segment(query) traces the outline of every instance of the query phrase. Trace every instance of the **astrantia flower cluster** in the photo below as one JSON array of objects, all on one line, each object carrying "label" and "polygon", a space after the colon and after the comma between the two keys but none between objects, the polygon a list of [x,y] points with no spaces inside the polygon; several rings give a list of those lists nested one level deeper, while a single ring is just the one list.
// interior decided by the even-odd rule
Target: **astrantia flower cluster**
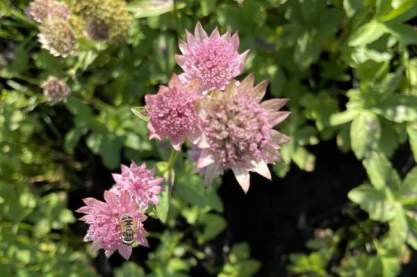
[{"label": "astrantia flower cluster", "polygon": [[59,0],[33,0],[29,5],[26,11],[27,16],[39,24],[39,31],[38,38],[41,46],[55,56],[65,58],[73,54],[76,49],[78,38],[87,37],[92,40],[97,41],[118,41],[127,35],[132,18],[128,11],[126,1],[122,0],[73,0],[67,1],[69,5]]},{"label": "astrantia flower cluster", "polygon": [[132,16],[129,14],[126,1],[122,0],[72,0],[70,7],[74,14],[80,17],[83,21],[85,33],[92,39],[97,41],[106,40],[110,40],[114,41],[122,39],[127,35],[129,27],[132,21]]},{"label": "astrantia flower cluster", "polygon": [[167,87],[161,86],[157,95],[145,95],[146,106],[146,110],[149,116],[148,128],[150,133],[150,139],[155,138],[159,140],[163,139],[167,139],[171,140],[173,146],[178,152],[182,143],[187,139],[193,141],[197,141],[201,134],[200,119],[196,107],[196,102],[199,97],[198,92],[198,83],[194,82],[190,82],[184,86],[174,73]]},{"label": "astrantia flower cluster", "polygon": [[231,169],[242,188],[246,193],[250,184],[249,172],[256,172],[269,179],[271,175],[267,165],[279,161],[280,157],[279,153],[280,145],[288,141],[288,137],[272,128],[288,117],[289,112],[279,110],[286,104],[287,99],[274,99],[261,102],[265,94],[267,87],[266,81],[255,86],[254,76],[250,75],[241,82],[234,79],[242,73],[248,50],[239,54],[239,36],[226,31],[222,36],[216,28],[209,36],[199,22],[195,28],[194,36],[187,31],[187,42],[180,42],[179,47],[183,55],[176,55],[177,64],[184,70],[178,77],[174,74],[167,88],[162,86],[157,94],[145,96],[146,105],[145,112],[149,119],[148,127],[151,138],[170,140],[175,150],[179,151],[182,143],[188,140],[191,144],[193,156],[196,161],[197,167],[205,176],[205,180],[209,183],[226,170]]},{"label": "astrantia flower cluster", "polygon": [[187,38],[186,42],[180,42],[179,47],[182,54],[176,56],[177,64],[185,71],[179,77],[186,82],[198,79],[201,83],[201,90],[205,91],[213,89],[224,89],[225,85],[231,80],[241,74],[244,68],[244,62],[250,50],[246,50],[243,54],[239,54],[238,50],[239,46],[239,38],[237,32],[232,35],[229,31],[221,36],[217,28],[209,36],[203,28],[200,23],[197,23],[195,30],[194,36],[187,31],[186,34]]},{"label": "astrantia flower cluster", "polygon": [[64,3],[58,2],[54,0],[33,0],[30,4],[26,12],[29,17],[39,23],[42,23],[49,18],[53,17],[57,17],[62,19],[67,20],[69,16],[69,12],[68,8]]},{"label": "astrantia flower cluster", "polygon": [[53,56],[67,57],[72,53],[76,45],[76,38],[73,29],[68,21],[70,13],[68,8],[64,3],[54,0],[33,0],[30,4],[26,12],[28,16],[40,24],[38,37],[42,47],[50,52]]},{"label": "astrantia flower cluster", "polygon": [[138,166],[135,162],[131,162],[130,168],[124,165],[121,166],[121,174],[112,174],[113,178],[116,184],[112,189],[116,194],[121,195],[125,191],[127,191],[133,200],[142,210],[146,210],[148,206],[153,205],[157,205],[159,201],[159,196],[158,196],[162,189],[163,178],[155,178],[152,170],[147,169],[145,164]]},{"label": "astrantia flower cluster", "polygon": [[112,174],[116,183],[110,190],[104,192],[104,202],[93,198],[87,198],[83,200],[86,205],[76,211],[85,215],[79,219],[85,222],[90,226],[85,237],[85,241],[91,241],[92,245],[95,250],[104,249],[107,257],[114,253],[117,250],[125,259],[129,259],[132,252],[132,246],[136,243],[143,246],[149,246],[146,237],[147,233],[144,228],[143,223],[147,217],[145,214],[149,206],[156,205],[159,201],[159,194],[162,190],[162,178],[156,178],[153,171],[149,170],[144,164],[139,166],[132,162],[130,167],[122,165],[121,170],[121,174]]}]

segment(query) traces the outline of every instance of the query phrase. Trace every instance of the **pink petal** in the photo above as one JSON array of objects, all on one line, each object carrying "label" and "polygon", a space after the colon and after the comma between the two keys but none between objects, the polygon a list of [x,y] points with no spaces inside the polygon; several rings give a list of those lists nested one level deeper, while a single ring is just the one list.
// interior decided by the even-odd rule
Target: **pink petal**
[{"label": "pink petal", "polygon": [[290,114],[290,112],[282,111],[278,112],[273,112],[269,113],[268,117],[271,125],[274,126],[280,123],[286,119]]},{"label": "pink petal", "polygon": [[288,143],[290,140],[290,138],[286,135],[279,132],[275,130],[272,130],[271,132],[272,138],[272,142],[277,145],[284,144],[284,143]]},{"label": "pink petal", "polygon": [[245,193],[249,190],[250,182],[250,176],[248,170],[240,168],[232,168],[232,170],[239,184]]},{"label": "pink petal", "polygon": [[180,86],[182,85],[179,79],[178,80],[178,76],[174,73],[171,77],[168,84],[169,88],[173,87]]},{"label": "pink petal", "polygon": [[115,182],[118,183],[122,183],[123,181],[123,176],[120,174],[112,174],[112,176]]},{"label": "pink petal", "polygon": [[149,139],[154,139],[161,140],[161,138],[156,132],[151,122],[148,122],[147,127],[148,127],[149,135]]},{"label": "pink petal", "polygon": [[120,202],[122,206],[127,207],[128,207],[131,202],[131,198],[129,193],[127,191],[123,191],[121,194],[120,198]]},{"label": "pink petal", "polygon": [[230,40],[231,40],[232,43],[235,50],[238,50],[239,48],[240,41],[238,33],[237,32],[233,34]]},{"label": "pink petal", "polygon": [[140,245],[141,245],[145,247],[149,247],[149,244],[147,240],[144,236],[145,236],[145,234],[141,234],[137,236],[137,240],[139,241]]},{"label": "pink petal", "polygon": [[203,28],[200,22],[197,22],[195,29],[195,36],[197,40],[202,40],[208,38],[208,36],[206,32]]},{"label": "pink petal", "polygon": [[181,67],[183,66],[185,61],[185,57],[181,55],[176,54],[175,57],[175,59],[178,65]]},{"label": "pink petal", "polygon": [[221,38],[220,37],[220,36],[217,26],[213,31],[210,36],[210,38],[215,39]]},{"label": "pink petal", "polygon": [[255,80],[255,78],[253,74],[251,73],[241,82],[239,86],[239,90],[245,92],[250,92],[253,88]]},{"label": "pink petal", "polygon": [[268,84],[268,82],[267,81],[263,81],[257,85],[253,90],[252,94],[255,99],[259,102],[261,101],[264,96],[265,95]]},{"label": "pink petal", "polygon": [[181,150],[181,143],[172,143],[172,145],[175,151],[176,150],[178,152],[182,151]]},{"label": "pink petal", "polygon": [[270,180],[272,179],[270,171],[265,161],[261,161],[259,162],[255,162],[254,165],[253,171]]},{"label": "pink petal", "polygon": [[124,244],[120,244],[118,248],[118,251],[121,256],[126,260],[128,260],[130,257],[132,253],[132,247],[130,246],[128,246]]},{"label": "pink petal", "polygon": [[179,44],[179,48],[182,54],[186,54],[188,51],[188,47],[186,42],[182,41],[180,41]]},{"label": "pink petal", "polygon": [[214,157],[208,152],[210,151],[202,150],[200,154],[200,156],[197,162],[197,168],[201,169],[202,168],[206,167],[214,163],[215,162]]},{"label": "pink petal", "polygon": [[287,104],[288,100],[289,99],[281,98],[275,98],[277,99],[273,99],[267,100],[261,103],[261,106],[267,110],[272,112],[273,111],[277,111]]},{"label": "pink petal", "polygon": [[91,208],[91,207],[88,206],[84,206],[76,210],[77,213],[83,213],[85,214],[90,212]]},{"label": "pink petal", "polygon": [[102,202],[94,198],[90,197],[87,197],[89,198],[85,198],[81,200],[87,205],[92,205],[97,203],[98,202]]},{"label": "pink petal", "polygon": [[250,50],[247,50],[245,51],[241,54],[239,56],[240,61],[241,59],[241,64],[240,68],[241,72],[244,68],[245,62],[250,52]]},{"label": "pink petal", "polygon": [[129,172],[129,167],[127,166],[122,164],[121,167],[121,173],[124,174]]},{"label": "pink petal", "polygon": [[114,208],[118,206],[118,201],[117,197],[114,193],[109,191],[105,191],[104,194],[104,198],[106,202],[111,207],[109,208]]},{"label": "pink petal", "polygon": [[193,35],[187,30],[186,33],[186,37],[188,45],[189,44],[193,44],[195,43],[195,39]]}]

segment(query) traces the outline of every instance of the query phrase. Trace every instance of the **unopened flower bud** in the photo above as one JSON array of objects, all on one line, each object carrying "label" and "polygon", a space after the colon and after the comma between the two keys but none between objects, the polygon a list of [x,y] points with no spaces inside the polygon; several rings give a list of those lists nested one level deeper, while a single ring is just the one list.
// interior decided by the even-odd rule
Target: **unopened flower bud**
[{"label": "unopened flower bud", "polygon": [[52,103],[56,103],[61,101],[65,101],[67,98],[71,93],[71,91],[69,87],[64,81],[60,80],[53,76],[49,76],[48,79],[40,86],[42,87],[44,96]]}]

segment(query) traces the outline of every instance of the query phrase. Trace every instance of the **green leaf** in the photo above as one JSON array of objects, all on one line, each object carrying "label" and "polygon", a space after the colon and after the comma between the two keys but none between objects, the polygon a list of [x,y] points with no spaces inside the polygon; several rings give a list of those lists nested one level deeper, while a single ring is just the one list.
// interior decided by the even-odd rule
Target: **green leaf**
[{"label": "green leaf", "polygon": [[395,216],[389,223],[389,231],[384,237],[382,243],[385,248],[390,249],[396,249],[401,248],[404,243],[407,239],[408,227],[407,219],[404,212],[401,208],[398,208]]},{"label": "green leaf", "polygon": [[[391,1],[383,0],[379,2],[386,4],[386,9],[379,9],[377,16],[377,20],[384,22],[393,21],[400,22],[404,22],[413,17],[417,15],[417,9],[415,9],[417,2],[416,0],[393,0]],[[388,3],[391,2],[391,5]]]},{"label": "green leaf", "polygon": [[401,203],[406,207],[408,206],[411,208],[415,207],[416,204],[417,206],[417,167],[414,167],[407,175],[404,180],[398,192]]},{"label": "green leaf", "polygon": [[409,141],[411,148],[412,151],[414,156],[414,160],[417,160],[417,126],[413,125],[409,125],[407,128],[407,132],[409,137]]},{"label": "green leaf", "polygon": [[374,20],[373,20],[368,23],[365,24],[353,33],[349,40],[348,44],[352,47],[356,47],[366,45],[371,43],[378,39],[382,36],[387,32],[385,25]]},{"label": "green leaf", "polygon": [[371,219],[384,222],[392,220],[396,215],[399,207],[397,203],[387,198],[386,190],[378,190],[368,185],[362,185],[356,188],[355,188],[348,193],[349,199],[360,206],[364,210],[368,213]]},{"label": "green leaf", "polygon": [[416,166],[407,174],[403,182],[402,187],[413,188],[417,195],[417,166]]},{"label": "green leaf", "polygon": [[66,134],[64,144],[64,148],[67,153],[73,154],[75,148],[80,139],[83,135],[87,134],[89,128],[78,126],[72,129]]},{"label": "green leaf", "polygon": [[138,0],[128,3],[128,10],[132,13],[135,18],[140,18],[158,16],[165,13],[173,11],[175,7],[175,9],[182,9],[186,6],[185,3],[178,3],[174,8],[174,0]]},{"label": "green leaf", "polygon": [[376,115],[368,112],[362,112],[352,122],[350,130],[351,146],[357,158],[361,159],[368,156],[378,148],[378,144],[381,134],[381,128],[380,123]]},{"label": "green leaf", "polygon": [[220,198],[217,194],[215,186],[206,186],[203,181],[200,175],[196,174],[191,163],[185,163],[183,168],[177,172],[176,191],[176,195],[187,203],[198,207],[203,209],[214,210],[221,212],[223,211],[223,206],[222,202]]},{"label": "green leaf", "polygon": [[226,227],[226,221],[220,216],[215,214],[211,214],[209,213],[207,214],[203,214],[199,220],[199,223],[203,224],[203,228],[202,232],[197,235],[198,243],[202,244],[214,238],[223,231]]},{"label": "green leaf", "polygon": [[260,263],[255,260],[252,260],[248,257],[250,256],[248,244],[244,243],[240,243],[233,246],[228,258],[227,263],[223,267],[222,271],[218,275],[218,277],[247,277],[254,276],[256,272],[260,269]]},{"label": "green leaf", "polygon": [[347,110],[345,111],[331,115],[330,120],[330,124],[333,126],[341,125],[352,121],[352,120],[356,118],[359,112],[358,110]]},{"label": "green leaf", "polygon": [[417,215],[416,213],[411,211],[407,211],[407,221],[408,225],[407,242],[414,250],[417,250]]},{"label": "green leaf", "polygon": [[399,123],[406,122],[413,122],[417,121],[417,96],[407,95],[390,95],[385,97],[381,102],[377,104],[373,110],[378,114],[382,116],[391,121]]},{"label": "green leaf", "polygon": [[146,122],[150,121],[149,120],[149,117],[147,115],[144,107],[134,107],[131,109],[132,113],[133,113],[142,120]]},{"label": "green leaf", "polygon": [[353,16],[362,8],[363,4],[362,5],[362,0],[343,0],[343,6],[348,17],[352,17]]},{"label": "green leaf", "polygon": [[391,33],[393,37],[395,37],[398,41],[404,45],[417,44],[417,30],[415,27],[405,24],[386,24],[386,27],[389,33]]},{"label": "green leaf", "polygon": [[398,188],[401,182],[400,178],[396,170],[392,167],[390,163],[383,154],[377,153],[373,153],[370,157],[364,160],[363,162],[372,185],[377,189],[382,189],[386,187],[389,188]]},{"label": "green leaf", "polygon": [[3,202],[0,206],[0,212],[1,218],[15,222],[18,222],[26,218],[34,209],[38,205],[35,196],[29,191],[29,187],[25,184],[11,183],[6,183],[0,180],[0,195],[2,196]]},{"label": "green leaf", "polygon": [[166,223],[168,219],[169,210],[170,204],[170,187],[167,181],[165,180],[168,180],[169,172],[169,167],[167,162],[159,162],[156,164],[156,168],[159,176],[164,176],[165,179],[163,183],[163,191],[161,192],[159,202],[155,209],[156,216],[162,221],[160,222]]},{"label": "green leaf", "polygon": [[123,263],[123,265],[115,270],[115,276],[118,277],[145,277],[146,275],[144,271],[141,267],[136,264],[132,262],[125,262],[127,263]]},{"label": "green leaf", "polygon": [[292,158],[296,165],[300,168],[308,172],[310,172],[314,170],[315,164],[315,156],[309,152],[306,148],[301,146],[297,146],[293,151],[292,154]]},{"label": "green leaf", "polygon": [[100,140],[99,151],[100,154],[103,159],[103,162],[106,167],[110,169],[113,169],[118,167],[120,163],[120,158],[122,146],[122,144],[119,138],[109,133],[107,134],[102,135],[102,139]]}]

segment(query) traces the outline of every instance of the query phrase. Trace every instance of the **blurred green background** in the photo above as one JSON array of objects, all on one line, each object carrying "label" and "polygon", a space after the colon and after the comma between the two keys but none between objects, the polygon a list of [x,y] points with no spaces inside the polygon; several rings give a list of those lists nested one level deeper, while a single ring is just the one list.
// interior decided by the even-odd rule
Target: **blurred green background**
[{"label": "blurred green background", "polygon": [[[165,1],[127,0],[127,8],[133,19],[124,38],[116,41],[98,42],[79,37],[77,50],[69,58],[58,58],[41,48],[37,38],[38,26],[25,15],[29,0],[0,0],[0,276],[204,276],[234,277],[257,276],[416,276],[417,268],[417,128],[417,0],[211,0]],[[130,108],[143,105],[143,94],[156,93],[159,84],[165,84],[173,72],[180,72],[174,60],[179,40],[185,38],[185,29],[192,30],[198,20],[209,32],[218,26],[223,33],[228,29],[239,32],[241,40],[240,50],[251,49],[244,76],[252,71],[258,80],[269,79],[268,97],[289,97],[290,118],[280,129],[293,140],[282,148],[283,161],[272,167],[275,174],[272,184],[256,176],[246,197],[229,174],[207,189],[184,153],[177,161],[175,190],[168,207],[158,207],[166,213],[161,220],[149,218],[144,227],[150,232],[150,248],[135,248],[131,260],[126,263],[116,254],[108,260],[82,241],[87,227],[75,219],[80,216],[74,213],[84,197],[100,197],[112,184],[111,173],[119,170],[120,163],[145,162],[163,171],[169,147],[147,139],[146,123],[134,116]],[[50,74],[66,81],[73,92],[66,102],[51,105],[43,95],[40,87]]]}]

